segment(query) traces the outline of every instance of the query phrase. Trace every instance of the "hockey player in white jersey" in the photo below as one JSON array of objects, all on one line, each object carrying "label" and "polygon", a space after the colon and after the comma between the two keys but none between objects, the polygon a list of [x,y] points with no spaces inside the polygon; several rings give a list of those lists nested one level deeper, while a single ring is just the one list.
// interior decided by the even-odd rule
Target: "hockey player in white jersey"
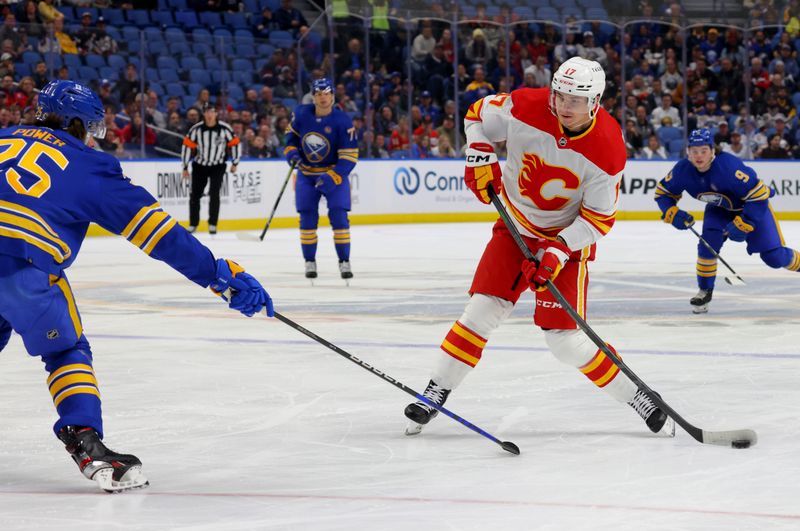
[{"label": "hockey player in white jersey", "polygon": [[[564,62],[553,76],[550,89],[518,89],[509,94],[490,95],[472,104],[464,120],[467,140],[465,182],[482,202],[489,204],[488,185],[500,194],[521,234],[540,263],[527,261],[501,219],[497,221],[473,278],[470,302],[444,338],[424,397],[440,405],[479,362],[490,335],[511,312],[520,295],[529,288],[535,291],[534,323],[543,329],[548,347],[557,359],[574,367],[619,402],[629,404],[644,419],[651,432],[674,434],[674,424],[577,326],[544,285],[550,279],[585,320],[589,277],[587,264],[594,259],[595,245],[614,225],[621,176],[626,162],[625,144],[619,125],[600,105],[606,77],[598,62],[575,57]],[[416,435],[438,412],[422,401],[407,405],[404,413],[410,421],[405,433]],[[492,144],[506,140],[508,158],[502,171]]]}]

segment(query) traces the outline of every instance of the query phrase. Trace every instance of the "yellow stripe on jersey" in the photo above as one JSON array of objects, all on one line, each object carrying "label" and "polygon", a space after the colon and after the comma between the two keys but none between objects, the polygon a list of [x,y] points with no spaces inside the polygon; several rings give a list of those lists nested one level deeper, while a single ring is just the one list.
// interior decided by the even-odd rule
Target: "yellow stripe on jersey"
[{"label": "yellow stripe on jersey", "polygon": [[52,256],[56,263],[63,263],[69,255],[65,256],[58,247],[43,241],[34,236],[20,230],[6,227],[0,226],[0,236],[21,239],[34,246],[46,253]]},{"label": "yellow stripe on jersey", "polygon": [[39,224],[54,238],[59,238],[59,234],[53,230],[45,220],[36,212],[21,205],[11,202],[0,200],[0,210],[5,210],[9,212],[27,217]]},{"label": "yellow stripe on jersey", "polygon": [[95,375],[91,372],[74,372],[57,379],[50,387],[50,394],[54,397],[63,389],[68,386],[76,383],[89,384],[96,386],[98,385]]},{"label": "yellow stripe on jersey", "polygon": [[142,250],[149,256],[154,248],[158,243],[173,227],[177,225],[177,221],[171,218],[169,218],[167,222],[162,225],[151,237],[145,244]]},{"label": "yellow stripe on jersey", "polygon": [[673,198],[676,200],[680,200],[683,194],[676,194],[678,195],[672,193],[668,190],[660,183],[658,183],[657,188],[655,193],[655,197],[658,198],[665,196]]},{"label": "yellow stripe on jersey", "polygon": [[59,278],[54,275],[49,275],[50,285],[57,285],[63,293],[68,305],[68,311],[76,334],[76,338],[80,338],[82,335],[82,326],[73,294],[67,280],[63,277]]},{"label": "yellow stripe on jersey", "polygon": [[52,236],[50,232],[41,224],[29,218],[13,214],[0,210],[0,223],[6,224],[20,229],[24,229],[30,233],[35,233],[31,236],[56,246],[60,249],[60,255],[65,259],[72,255],[71,250],[67,244],[56,236]]},{"label": "yellow stripe on jersey", "polygon": [[145,222],[140,224],[138,228],[128,239],[134,245],[138,247],[142,247],[142,245],[165,219],[170,216],[164,211],[155,211],[148,216]]},{"label": "yellow stripe on jersey", "polygon": [[139,224],[151,211],[160,209],[160,204],[157,202],[153,204],[148,206],[142,207],[126,226],[120,234],[127,239],[130,239],[130,236],[133,231]]},{"label": "yellow stripe on jersey", "polygon": [[769,199],[770,195],[770,190],[762,181],[758,181],[757,185],[753,187],[743,199],[745,201],[761,201]]},{"label": "yellow stripe on jersey", "polygon": [[329,172],[329,171],[333,170],[334,166],[333,165],[318,167],[314,167],[308,166],[304,164],[300,164],[300,171],[307,175],[317,175]]},{"label": "yellow stripe on jersey", "polygon": [[793,250],[793,259],[785,268],[792,271],[800,271],[800,252]]},{"label": "yellow stripe on jersey", "polygon": [[615,222],[616,214],[616,210],[610,214],[604,214],[593,211],[582,205],[579,212],[579,216],[586,221],[599,232],[603,235],[607,234],[611,229]]}]

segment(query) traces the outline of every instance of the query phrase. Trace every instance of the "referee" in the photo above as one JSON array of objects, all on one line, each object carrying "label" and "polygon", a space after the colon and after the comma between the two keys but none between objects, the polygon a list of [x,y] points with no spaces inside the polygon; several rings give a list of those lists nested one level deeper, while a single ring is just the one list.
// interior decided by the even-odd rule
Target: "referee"
[{"label": "referee", "polygon": [[195,232],[199,223],[200,213],[200,200],[206,185],[210,180],[209,193],[209,208],[208,229],[210,234],[216,234],[220,203],[220,191],[226,168],[226,161],[228,149],[232,160],[231,173],[236,171],[241,151],[240,140],[227,123],[218,121],[217,109],[206,101],[202,108],[204,120],[191,127],[183,141],[182,149],[183,179],[190,179],[188,165],[192,158],[191,188],[189,204],[189,232]]}]

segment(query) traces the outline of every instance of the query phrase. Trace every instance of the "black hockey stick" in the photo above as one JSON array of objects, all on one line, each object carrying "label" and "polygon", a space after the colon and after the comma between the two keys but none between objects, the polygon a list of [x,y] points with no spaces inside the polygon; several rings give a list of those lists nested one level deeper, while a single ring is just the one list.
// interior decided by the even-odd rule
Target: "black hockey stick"
[{"label": "black hockey stick", "polygon": [[369,364],[319,336],[276,311],[274,315],[277,319],[361,367],[421,401],[441,412],[475,432],[498,444],[502,449],[515,455],[520,455],[520,450],[514,443],[507,441],[502,441],[442,406],[434,403],[424,396]]},{"label": "black hockey stick", "polygon": [[727,283],[733,285],[740,285],[746,283],[725,260],[720,255],[692,226],[687,227],[695,234],[703,245],[711,252],[713,256],[725,265],[733,275],[733,277],[725,276],[724,278]]},{"label": "black hockey stick", "polygon": [[[747,448],[757,443],[757,437],[755,431],[748,429],[721,431],[709,431],[698,428],[689,423],[673,409],[632,371],[604,342],[578,313],[556,287],[551,280],[546,280],[546,286],[562,307],[599,349],[603,351],[619,369],[633,381],[655,404],[672,418],[698,442],[738,448]],[[510,233],[521,250],[525,258],[535,262],[534,256],[523,239],[510,217],[505,207],[489,184],[488,192],[492,202],[503,220]]]},{"label": "black hockey stick", "polygon": [[271,213],[261,234],[257,238],[253,235],[249,233],[237,233],[237,236],[241,239],[251,241],[263,241],[277,210],[280,201],[295,168],[298,162],[294,162],[290,167],[290,169],[284,181]]}]

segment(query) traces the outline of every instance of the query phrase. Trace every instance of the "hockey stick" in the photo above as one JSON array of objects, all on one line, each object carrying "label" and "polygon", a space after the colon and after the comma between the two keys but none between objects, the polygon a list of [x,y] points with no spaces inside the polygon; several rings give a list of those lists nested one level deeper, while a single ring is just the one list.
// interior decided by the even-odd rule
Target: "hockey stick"
[{"label": "hockey stick", "polygon": [[727,283],[733,285],[742,285],[746,283],[720,255],[702,236],[702,235],[695,230],[691,225],[689,228],[698,238],[703,245],[711,252],[713,256],[725,265],[733,275],[733,277],[725,276],[724,278]]},{"label": "hockey stick", "polygon": [[[738,448],[747,448],[757,443],[757,437],[755,431],[747,429],[712,432],[695,427],[687,421],[673,409],[656,393],[647,385],[617,356],[578,313],[556,287],[548,278],[545,285],[562,307],[596,346],[606,354],[616,366],[636,384],[659,408],[668,413],[670,417],[693,437],[698,442]],[[505,207],[489,184],[488,192],[492,202],[526,259],[536,262],[534,256],[523,239],[510,217]]]},{"label": "hockey stick", "polygon": [[436,404],[424,396],[369,364],[319,336],[300,325],[276,311],[274,315],[277,319],[354,363],[421,401],[441,412],[475,432],[498,444],[502,449],[515,455],[520,455],[520,450],[514,443],[507,441],[501,441],[492,435],[440,405]]},{"label": "hockey stick", "polygon": [[264,238],[269,228],[273,218],[276,212],[280,201],[293,172],[298,162],[294,162],[290,167],[290,169],[284,181],[271,213],[261,234],[257,238],[255,235],[248,233],[237,233],[237,236],[241,239],[251,241],[263,241]]}]

